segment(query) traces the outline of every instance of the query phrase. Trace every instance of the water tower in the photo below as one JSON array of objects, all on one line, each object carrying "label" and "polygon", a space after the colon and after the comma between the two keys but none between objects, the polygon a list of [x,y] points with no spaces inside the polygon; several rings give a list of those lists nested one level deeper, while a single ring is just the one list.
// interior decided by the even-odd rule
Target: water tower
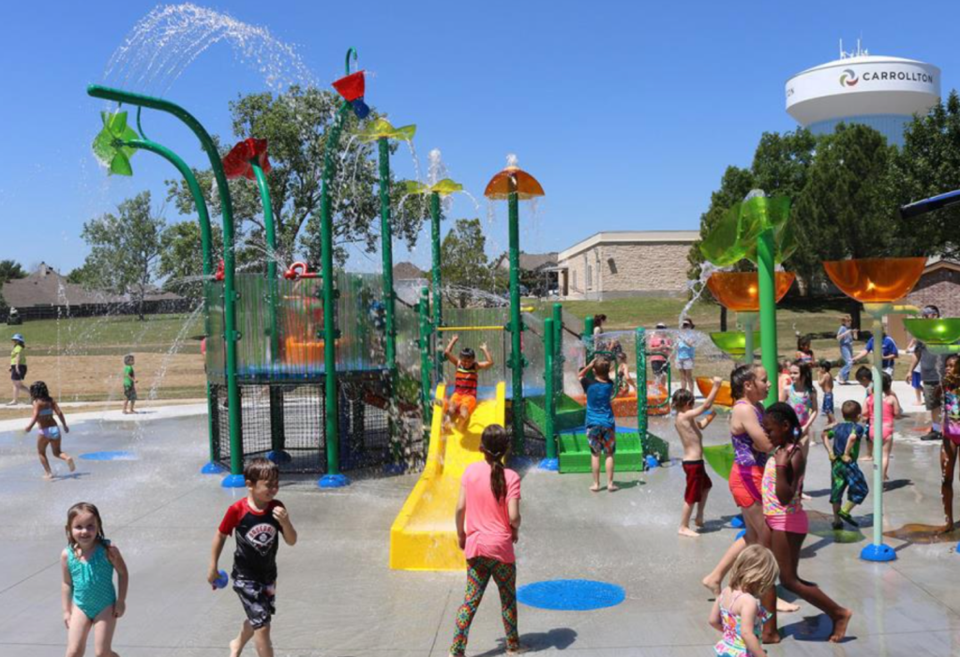
[{"label": "water tower", "polygon": [[844,53],[841,42],[840,58],[804,71],[790,78],[785,86],[787,112],[802,125],[816,134],[830,134],[840,122],[868,125],[885,135],[890,144],[903,145],[903,130],[915,114],[924,115],[940,101],[940,69],[934,65],[915,60],[888,56],[873,56],[861,48],[858,40],[856,52]]}]

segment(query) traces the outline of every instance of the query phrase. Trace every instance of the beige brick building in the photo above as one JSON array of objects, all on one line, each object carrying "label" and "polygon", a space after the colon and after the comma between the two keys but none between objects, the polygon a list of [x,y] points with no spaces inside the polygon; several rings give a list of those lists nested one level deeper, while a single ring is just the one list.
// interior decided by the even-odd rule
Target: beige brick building
[{"label": "beige brick building", "polygon": [[686,290],[688,262],[687,257],[692,244],[699,239],[699,230],[679,230],[675,231],[618,231],[600,232],[563,251],[558,254],[559,289],[561,298],[601,300],[615,298],[649,295],[682,295]]}]

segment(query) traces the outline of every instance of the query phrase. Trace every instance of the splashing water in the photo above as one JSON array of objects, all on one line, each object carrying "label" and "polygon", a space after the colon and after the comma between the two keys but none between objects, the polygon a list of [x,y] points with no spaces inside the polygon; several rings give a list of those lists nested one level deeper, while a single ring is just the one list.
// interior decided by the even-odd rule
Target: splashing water
[{"label": "splashing water", "polygon": [[708,289],[706,285],[707,281],[714,272],[725,271],[731,269],[718,267],[708,261],[704,261],[701,266],[700,277],[694,281],[687,281],[687,287],[691,293],[691,297],[687,304],[682,308],[678,318],[678,325],[681,325],[684,319],[688,317],[689,310],[700,298],[704,291]]},{"label": "splashing water", "polygon": [[509,153],[506,157],[506,167],[518,167],[518,156],[513,153]]},{"label": "splashing water", "polygon": [[163,96],[191,63],[214,44],[226,40],[243,63],[255,66],[263,75],[267,85],[278,90],[295,82],[319,86],[293,47],[275,38],[266,28],[250,25],[223,13],[188,3],[176,5],[159,5],[137,23],[111,57],[105,70],[104,79],[108,84]]}]

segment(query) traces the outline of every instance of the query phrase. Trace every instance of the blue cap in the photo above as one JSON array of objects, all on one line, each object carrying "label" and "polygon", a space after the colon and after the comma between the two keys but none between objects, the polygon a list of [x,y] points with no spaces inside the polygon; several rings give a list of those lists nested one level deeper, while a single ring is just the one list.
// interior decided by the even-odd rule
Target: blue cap
[{"label": "blue cap", "polygon": [[24,338],[23,337],[20,333],[15,333],[10,339],[14,341],[25,342]]}]

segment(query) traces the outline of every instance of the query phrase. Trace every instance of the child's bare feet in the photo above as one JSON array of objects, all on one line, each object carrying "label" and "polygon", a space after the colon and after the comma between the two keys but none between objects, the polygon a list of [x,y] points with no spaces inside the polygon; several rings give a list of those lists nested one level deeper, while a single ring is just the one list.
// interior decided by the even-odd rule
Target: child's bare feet
[{"label": "child's bare feet", "polygon": [[833,619],[834,625],[833,630],[829,638],[829,642],[840,642],[845,636],[847,628],[852,616],[852,611],[848,609],[842,609],[839,613],[836,618]]},{"label": "child's bare feet", "polygon": [[601,489],[599,485],[600,484],[594,484],[590,486],[589,490],[592,492],[599,492]]},{"label": "child's bare feet", "polygon": [[700,528],[704,527],[704,520],[702,516],[695,518],[694,522],[696,527]]},{"label": "child's bare feet", "polygon": [[72,457],[68,457],[66,461],[70,472],[74,472],[76,469],[75,461]]},{"label": "child's bare feet", "polygon": [[698,533],[688,527],[683,526],[678,529],[678,534],[682,536],[691,537],[699,537]]},{"label": "child's bare feet", "polygon": [[53,473],[52,472],[48,472],[43,475],[44,480],[48,481],[52,481],[55,477]]},{"label": "child's bare feet", "polygon": [[507,647],[506,652],[507,655],[516,655],[523,654],[528,652],[528,648],[523,645],[518,645],[514,647]]},{"label": "child's bare feet", "polygon": [[763,644],[777,644],[781,642],[781,638],[779,633],[775,630],[769,632],[765,631],[762,633],[761,640]]},{"label": "child's bare feet", "polygon": [[620,489],[616,484],[610,483],[612,484],[608,484],[607,489],[610,493],[620,490]]},{"label": "child's bare feet", "polygon": [[721,591],[720,581],[711,579],[709,575],[701,580],[701,584],[715,595],[719,595]]},{"label": "child's bare feet", "polygon": [[778,596],[777,601],[777,609],[778,613],[792,613],[797,611],[801,608],[799,605],[782,600]]}]

